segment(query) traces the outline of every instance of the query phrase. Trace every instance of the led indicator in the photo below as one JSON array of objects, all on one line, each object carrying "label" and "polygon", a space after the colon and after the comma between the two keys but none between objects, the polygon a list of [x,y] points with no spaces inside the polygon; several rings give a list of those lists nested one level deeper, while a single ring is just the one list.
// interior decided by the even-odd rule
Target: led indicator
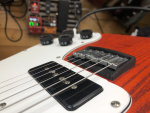
[{"label": "led indicator", "polygon": [[34,26],[34,22],[29,22],[29,26]]},{"label": "led indicator", "polygon": [[36,23],[36,26],[39,26],[39,23]]},{"label": "led indicator", "polygon": [[36,3],[33,3],[33,6],[36,6]]}]

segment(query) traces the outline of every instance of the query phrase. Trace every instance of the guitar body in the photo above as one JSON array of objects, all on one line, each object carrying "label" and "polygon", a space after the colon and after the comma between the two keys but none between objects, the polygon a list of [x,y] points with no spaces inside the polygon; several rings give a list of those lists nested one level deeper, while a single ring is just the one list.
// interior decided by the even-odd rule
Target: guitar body
[{"label": "guitar body", "polygon": [[[71,55],[75,51],[81,50],[89,46],[101,47],[110,49],[122,52],[136,57],[136,66],[132,68],[113,81],[109,81],[97,75],[94,75],[88,79],[94,82],[103,87],[103,92],[99,94],[80,107],[76,110],[72,111],[68,111],[53,98],[47,99],[47,100],[28,110],[26,112],[32,113],[34,112],[39,113],[43,112],[44,113],[67,113],[71,112],[78,113],[84,112],[91,113],[91,112],[98,113],[116,113],[125,112],[129,109],[129,112],[148,112],[150,107],[148,103],[150,102],[149,96],[150,92],[149,88],[150,82],[149,74],[150,70],[149,61],[150,54],[148,53],[150,49],[149,44],[150,46],[150,41],[148,38],[138,37],[134,37],[118,35],[113,35],[105,34],[102,36],[98,33],[94,33],[92,38],[87,40],[81,40],[79,35],[75,36],[73,40],[73,44],[68,46],[60,46],[57,39],[54,40],[54,44],[47,46],[37,45],[8,58],[0,62],[0,103],[6,103],[6,107],[21,99],[30,95],[37,91],[41,90],[42,86],[39,85],[31,88],[10,98],[3,100],[5,98],[25,89],[38,83],[34,80],[25,84],[24,83],[28,81],[34,79],[26,72],[32,68],[48,62],[53,61],[57,62],[69,68],[73,67],[74,65],[66,61],[67,57]],[[5,113],[14,113],[19,112],[45,98],[51,96],[45,91],[44,91],[11,106],[1,111],[0,112]],[[112,101],[120,101],[120,107],[116,108],[112,107],[111,104]],[[79,74],[84,77],[85,77],[92,72],[87,71],[85,71]],[[77,72],[82,68],[78,67],[72,71]],[[21,84],[23,85],[10,90],[9,89]],[[19,80],[22,81],[15,82]],[[131,105],[131,110],[129,108]]]}]

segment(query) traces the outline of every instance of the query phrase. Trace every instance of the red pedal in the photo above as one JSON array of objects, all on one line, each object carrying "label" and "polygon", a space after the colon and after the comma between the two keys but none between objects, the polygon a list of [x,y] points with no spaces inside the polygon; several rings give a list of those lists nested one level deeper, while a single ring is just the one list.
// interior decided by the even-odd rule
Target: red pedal
[{"label": "red pedal", "polygon": [[31,0],[31,4],[30,2],[31,6],[31,13],[38,14],[39,12],[39,6],[40,0]]},{"label": "red pedal", "polygon": [[34,34],[42,34],[42,17],[38,17],[30,16],[28,18],[28,27],[29,33]]}]

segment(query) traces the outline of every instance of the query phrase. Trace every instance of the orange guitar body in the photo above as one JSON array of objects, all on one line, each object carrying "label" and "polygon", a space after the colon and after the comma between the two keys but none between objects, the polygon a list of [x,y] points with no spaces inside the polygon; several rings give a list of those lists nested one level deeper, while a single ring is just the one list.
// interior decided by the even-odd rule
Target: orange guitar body
[{"label": "orange guitar body", "polygon": [[118,35],[106,34],[102,34],[102,38],[96,42],[85,45],[76,49],[68,54],[65,58],[65,61],[67,57],[73,54],[73,52],[81,50],[89,46],[101,47],[110,49],[114,50],[131,55],[135,57],[136,57],[136,66],[131,69],[123,74],[115,80],[111,82],[123,88],[131,95],[132,99],[132,103],[131,107],[127,113],[150,113],[150,38],[140,37],[136,37],[124,35]]}]

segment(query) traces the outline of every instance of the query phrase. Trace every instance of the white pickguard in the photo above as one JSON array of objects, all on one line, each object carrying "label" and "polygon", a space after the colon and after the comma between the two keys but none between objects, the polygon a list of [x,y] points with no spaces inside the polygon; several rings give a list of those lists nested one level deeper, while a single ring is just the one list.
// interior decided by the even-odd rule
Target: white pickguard
[{"label": "white pickguard", "polygon": [[[81,40],[78,34],[73,38],[73,44],[68,46],[60,46],[58,42],[58,39],[55,39],[53,44],[46,46],[42,46],[41,44],[37,45],[8,58],[4,60],[0,61],[0,87],[2,87],[13,82],[15,83],[7,86],[3,88],[0,88],[0,92],[2,92],[27,81],[32,80],[32,81],[13,89],[1,94],[0,95],[0,100],[18,92],[31,86],[38,83],[34,79],[33,81],[31,76],[27,73],[29,69],[30,69],[39,65],[52,61],[56,61],[60,63],[63,65],[70,64],[65,67],[71,68],[75,66],[74,65],[62,60],[59,59],[61,59],[68,53],[74,49],[85,44],[97,41],[102,37],[99,33],[94,33],[92,38],[87,40]],[[118,86],[107,81],[107,80],[100,77],[96,75],[91,76],[89,79],[95,82],[103,87],[104,91],[76,110],[74,111],[68,111],[58,103],[55,99],[51,98],[38,105],[27,111],[25,112],[32,113],[69,113],[73,112],[74,113],[119,113],[123,111],[124,109],[128,110],[131,104],[131,98],[129,94],[124,90]],[[20,111],[49,96],[51,96],[45,91],[42,92],[23,101],[13,106],[2,111],[0,111],[0,113],[15,113]],[[0,102],[1,103],[5,102],[8,106],[14,102],[23,98],[42,89],[43,88],[39,85],[32,88],[21,93],[10,98]],[[116,108],[112,107],[111,104],[112,101],[118,101],[121,103],[120,107]],[[91,73],[87,71],[84,71],[80,73],[80,74],[85,77]],[[77,72],[82,69],[78,67],[74,69],[73,70],[73,71]],[[8,81],[5,80],[7,80],[22,74],[25,74],[23,75]],[[28,77],[27,78],[20,81],[21,82],[16,82],[15,81],[19,80],[26,77]],[[59,56],[62,58],[57,58]],[[7,81],[5,82],[2,81]]]}]

